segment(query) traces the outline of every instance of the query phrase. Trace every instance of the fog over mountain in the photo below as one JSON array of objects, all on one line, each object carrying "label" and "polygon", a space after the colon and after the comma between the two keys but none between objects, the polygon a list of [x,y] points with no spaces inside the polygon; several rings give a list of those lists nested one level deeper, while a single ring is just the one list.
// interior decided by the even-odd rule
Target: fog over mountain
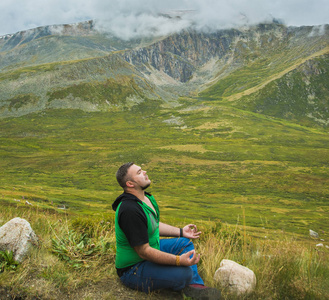
[{"label": "fog over mountain", "polygon": [[41,0],[19,1],[8,0],[0,3],[1,16],[0,21],[0,35],[10,34],[15,32],[46,25],[80,22],[92,19],[97,21],[98,28],[111,32],[116,35],[126,39],[153,34],[160,35],[179,31],[192,25],[197,29],[208,30],[214,30],[239,26],[246,24],[254,24],[270,20],[274,18],[282,20],[287,25],[299,26],[304,25],[317,25],[329,23],[329,5],[327,0],[278,0],[274,1],[262,0],[169,0],[165,1],[153,0],[124,0],[120,1],[110,0]]}]

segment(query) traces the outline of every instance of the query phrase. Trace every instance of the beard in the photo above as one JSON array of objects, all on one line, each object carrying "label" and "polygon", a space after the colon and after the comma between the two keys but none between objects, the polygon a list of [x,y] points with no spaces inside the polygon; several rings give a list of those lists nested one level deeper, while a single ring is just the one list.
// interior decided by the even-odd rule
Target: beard
[{"label": "beard", "polygon": [[145,184],[147,185],[141,186],[142,190],[143,190],[147,189],[150,185],[150,183]]}]

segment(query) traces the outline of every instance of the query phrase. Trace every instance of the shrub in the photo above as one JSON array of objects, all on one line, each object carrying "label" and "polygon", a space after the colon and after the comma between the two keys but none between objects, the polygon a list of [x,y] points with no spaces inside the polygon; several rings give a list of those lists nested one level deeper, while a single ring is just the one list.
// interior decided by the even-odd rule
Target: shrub
[{"label": "shrub", "polygon": [[89,267],[92,263],[96,263],[102,256],[102,261],[112,261],[114,256],[114,245],[108,238],[102,237],[93,241],[87,234],[83,233],[78,233],[72,230],[67,233],[67,235],[60,238],[52,238],[52,252],[59,256],[59,258],[67,262],[74,268]]}]

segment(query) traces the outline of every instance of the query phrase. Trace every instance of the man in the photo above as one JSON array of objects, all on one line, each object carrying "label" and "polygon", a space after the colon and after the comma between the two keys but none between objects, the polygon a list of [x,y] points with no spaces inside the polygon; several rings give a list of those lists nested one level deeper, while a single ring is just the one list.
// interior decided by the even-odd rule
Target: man
[{"label": "man", "polygon": [[[119,168],[116,174],[117,181],[124,191],[113,203],[112,208],[116,211],[115,218],[116,243],[117,247],[116,264],[117,272],[122,282],[128,287],[148,293],[154,290],[168,288],[178,291],[182,290],[186,296],[196,299],[219,299],[221,293],[213,288],[205,287],[203,281],[197,271],[197,265],[201,256],[195,252],[193,243],[189,240],[198,238],[201,233],[194,224],[185,225],[182,229],[160,222],[159,208],[153,196],[144,190],[151,185],[151,181],[145,171],[133,163],[126,163]],[[159,236],[176,237],[171,239],[160,239]]]}]

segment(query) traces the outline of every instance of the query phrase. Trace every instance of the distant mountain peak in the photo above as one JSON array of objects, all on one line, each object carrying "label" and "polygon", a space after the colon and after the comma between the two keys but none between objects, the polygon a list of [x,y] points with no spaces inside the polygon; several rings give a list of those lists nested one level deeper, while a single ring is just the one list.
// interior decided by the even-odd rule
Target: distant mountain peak
[{"label": "distant mountain peak", "polygon": [[0,39],[7,39],[11,38],[15,36],[19,36],[30,37],[28,36],[38,37],[50,35],[58,35],[62,34],[79,35],[83,35],[94,31],[94,25],[95,25],[93,20],[88,20],[90,21],[72,23],[70,24],[58,24],[42,26],[25,30],[10,34],[5,34],[7,35],[0,36]]}]

